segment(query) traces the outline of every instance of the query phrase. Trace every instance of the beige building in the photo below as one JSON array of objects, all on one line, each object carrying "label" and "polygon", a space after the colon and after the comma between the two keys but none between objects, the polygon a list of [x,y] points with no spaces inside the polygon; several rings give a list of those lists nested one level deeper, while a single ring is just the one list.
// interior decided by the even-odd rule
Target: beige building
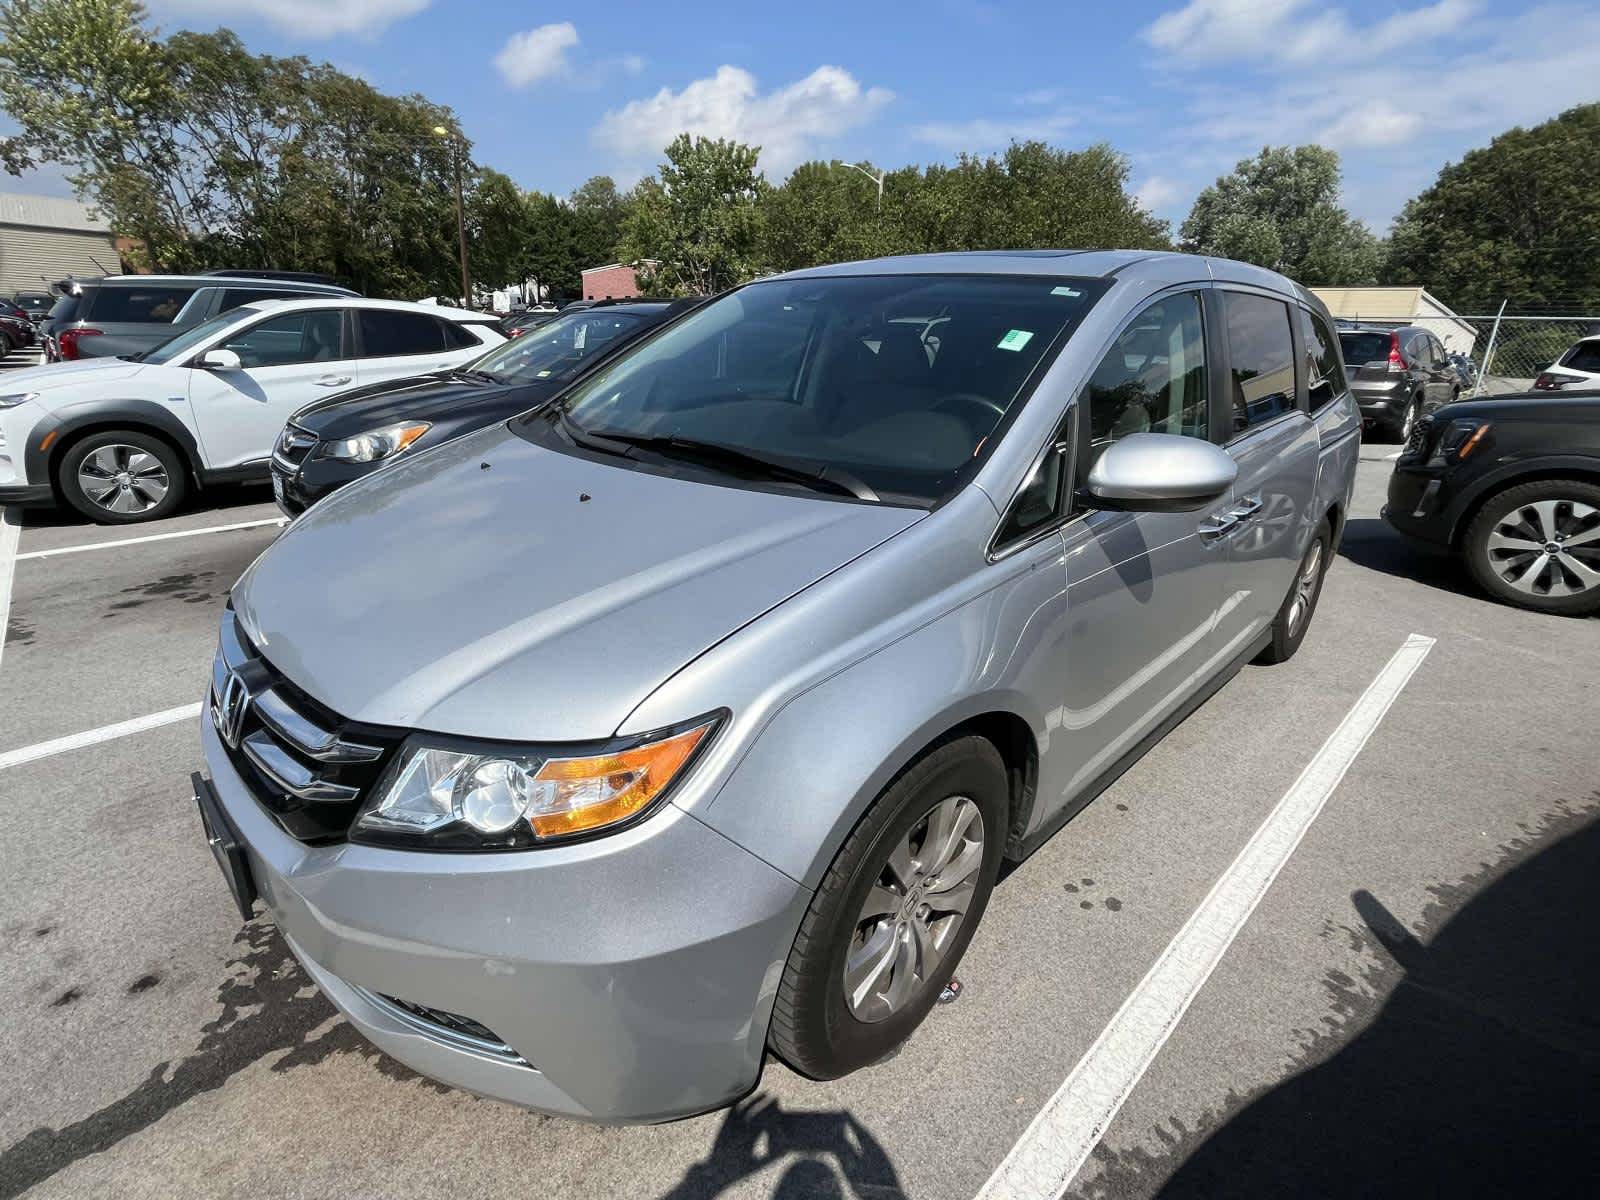
[{"label": "beige building", "polygon": [[40,291],[69,276],[90,277],[121,273],[120,256],[108,222],[91,216],[87,207],[74,199],[0,192],[0,294],[9,296],[19,291]]},{"label": "beige building", "polygon": [[1417,325],[1433,332],[1451,353],[1471,356],[1479,333],[1472,323],[1465,321],[1421,287],[1403,287],[1313,287],[1308,289],[1323,301],[1335,318],[1379,326]]}]

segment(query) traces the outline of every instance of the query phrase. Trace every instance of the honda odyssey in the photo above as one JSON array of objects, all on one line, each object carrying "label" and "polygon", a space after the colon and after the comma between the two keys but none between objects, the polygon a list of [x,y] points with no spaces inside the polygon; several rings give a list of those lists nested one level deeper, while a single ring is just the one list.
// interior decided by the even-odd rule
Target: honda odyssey
[{"label": "honda odyssey", "polygon": [[311,978],[369,1040],[422,1074],[548,1112],[615,1121],[657,1121],[724,1105],[753,1087],[768,1049],[811,1078],[832,1078],[883,1058],[924,1020],[976,931],[1004,860],[1025,857],[1245,663],[1285,661],[1304,639],[1351,497],[1360,426],[1328,312],[1289,279],[1239,262],[1116,251],[945,254],[822,267],[744,285],[663,325],[535,411],[396,462],[312,507],[243,574],[222,619],[194,787],[208,839],[243,916],[261,899]]}]

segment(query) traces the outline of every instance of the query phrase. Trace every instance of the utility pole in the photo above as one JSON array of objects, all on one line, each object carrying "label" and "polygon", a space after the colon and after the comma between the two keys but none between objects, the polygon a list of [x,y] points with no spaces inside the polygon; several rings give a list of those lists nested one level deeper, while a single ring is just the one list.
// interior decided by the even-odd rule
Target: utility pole
[{"label": "utility pole", "polygon": [[461,146],[461,139],[453,134],[445,126],[435,126],[433,132],[437,135],[447,139],[451,147],[454,170],[455,196],[463,303],[466,308],[472,308],[472,291],[465,220]]}]

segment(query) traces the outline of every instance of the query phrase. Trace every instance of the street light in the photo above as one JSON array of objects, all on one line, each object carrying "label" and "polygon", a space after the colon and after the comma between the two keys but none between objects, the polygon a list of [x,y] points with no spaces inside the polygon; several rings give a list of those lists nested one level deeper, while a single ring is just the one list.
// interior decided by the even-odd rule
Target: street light
[{"label": "street light", "polygon": [[456,212],[458,224],[459,253],[463,302],[466,307],[472,308],[472,294],[464,211],[463,186],[460,141],[447,127],[438,124],[432,131],[435,135],[450,140],[454,170]]},{"label": "street light", "polygon": [[833,165],[837,167],[846,167],[855,170],[864,175],[875,183],[877,188],[877,211],[881,216],[881,210],[886,173],[882,172],[875,173],[864,165],[855,163],[846,163],[839,160],[834,160]]}]

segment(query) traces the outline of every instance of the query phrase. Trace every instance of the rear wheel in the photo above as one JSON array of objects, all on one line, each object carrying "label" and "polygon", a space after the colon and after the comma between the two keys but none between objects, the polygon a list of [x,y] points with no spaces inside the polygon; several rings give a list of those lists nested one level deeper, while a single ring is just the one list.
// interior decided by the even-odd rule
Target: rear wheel
[{"label": "rear wheel", "polygon": [[1512,487],[1491,498],[1472,521],[1463,542],[1469,570],[1485,590],[1504,602],[1543,612],[1565,615],[1583,615],[1600,611],[1600,487],[1581,480],[1544,480]]},{"label": "rear wheel", "polygon": [[72,446],[61,459],[56,478],[62,496],[78,511],[97,523],[122,525],[166,517],[177,508],[184,495],[186,482],[182,457],[166,442],[139,432],[120,430],[93,434]]},{"label": "rear wheel", "polygon": [[1408,405],[1401,421],[1394,431],[1395,440],[1403,443],[1408,441],[1421,412],[1421,396],[1412,398]]},{"label": "rear wheel", "polygon": [[1001,756],[987,739],[968,735],[939,746],[910,767],[879,796],[836,856],[805,916],[781,978],[768,1042],[792,1067],[816,1079],[834,1078],[883,1058],[910,1035],[927,1014],[950,979],[982,915],[998,874],[1009,808],[1007,773]]}]

